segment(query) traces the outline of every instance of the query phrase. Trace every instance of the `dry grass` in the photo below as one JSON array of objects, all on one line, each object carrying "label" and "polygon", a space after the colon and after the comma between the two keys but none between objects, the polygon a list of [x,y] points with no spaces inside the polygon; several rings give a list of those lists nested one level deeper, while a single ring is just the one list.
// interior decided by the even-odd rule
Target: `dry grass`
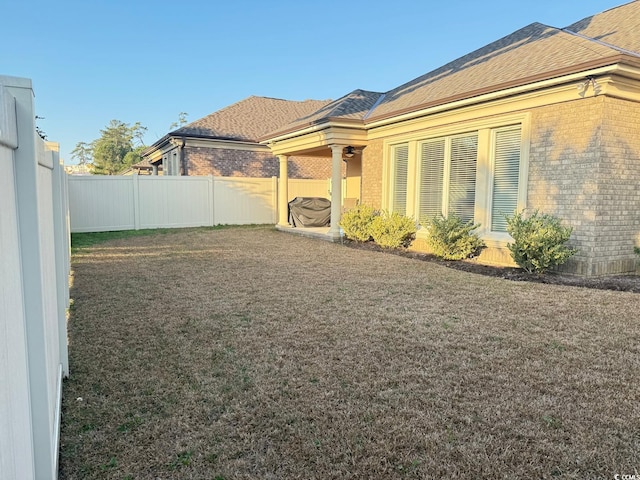
[{"label": "dry grass", "polygon": [[608,479],[640,470],[640,294],[518,282],[480,276],[388,254],[356,250],[260,228],[198,231],[115,240],[74,254],[73,310],[70,322],[71,375],[64,388],[60,478],[211,479],[450,478],[523,478]]}]

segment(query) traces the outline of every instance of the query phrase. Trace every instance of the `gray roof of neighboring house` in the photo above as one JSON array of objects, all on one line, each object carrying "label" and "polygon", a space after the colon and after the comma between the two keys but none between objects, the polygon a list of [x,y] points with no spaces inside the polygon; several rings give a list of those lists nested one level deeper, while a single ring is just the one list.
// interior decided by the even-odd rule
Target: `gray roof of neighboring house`
[{"label": "gray roof of neighboring house", "polygon": [[296,130],[312,125],[324,123],[333,119],[350,120],[362,123],[363,119],[380,98],[382,94],[378,92],[374,92],[358,89],[340,98],[325,105],[320,109],[305,116],[300,117],[277,131],[270,131],[266,136],[272,138],[277,135]]},{"label": "gray roof of neighboring house", "polygon": [[174,136],[191,136],[230,140],[255,142],[258,138],[295,120],[316,111],[331,102],[331,100],[316,100],[294,101],[256,96],[251,96],[186,125],[168,134]]}]

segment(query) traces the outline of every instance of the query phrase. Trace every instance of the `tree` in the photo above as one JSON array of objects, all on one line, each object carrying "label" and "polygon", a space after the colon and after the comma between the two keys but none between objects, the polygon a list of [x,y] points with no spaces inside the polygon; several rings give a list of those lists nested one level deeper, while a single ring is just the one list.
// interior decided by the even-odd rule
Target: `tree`
[{"label": "tree", "polygon": [[[92,170],[94,174],[111,175],[117,174],[128,168],[141,159],[141,152],[144,148],[144,144],[142,138],[147,129],[138,122],[132,126],[118,120],[111,120],[110,124],[101,131],[101,137],[92,142],[93,163]],[[134,139],[136,139],[143,144],[135,148]]]},{"label": "tree", "polygon": [[188,123],[187,119],[188,115],[188,113],[184,112],[180,112],[178,116],[178,121],[174,122],[170,125],[169,129],[172,130],[179,128]]},{"label": "tree", "polygon": [[144,147],[145,146],[144,139],[145,134],[146,136],[147,131],[147,127],[142,126],[140,122],[136,122],[131,128],[132,136],[134,139],[138,140],[139,144]]},{"label": "tree", "polygon": [[77,160],[79,165],[85,165],[91,163],[92,159],[92,145],[85,142],[78,142],[75,148],[71,153],[71,157]]}]

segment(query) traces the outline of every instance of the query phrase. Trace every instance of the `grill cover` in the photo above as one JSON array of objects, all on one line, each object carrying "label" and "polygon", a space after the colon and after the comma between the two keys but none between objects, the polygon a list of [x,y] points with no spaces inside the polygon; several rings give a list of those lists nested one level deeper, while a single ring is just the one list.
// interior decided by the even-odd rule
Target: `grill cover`
[{"label": "grill cover", "polygon": [[288,203],[289,211],[289,223],[294,227],[321,227],[330,225],[331,207],[331,201],[325,198],[317,197],[297,197]]}]

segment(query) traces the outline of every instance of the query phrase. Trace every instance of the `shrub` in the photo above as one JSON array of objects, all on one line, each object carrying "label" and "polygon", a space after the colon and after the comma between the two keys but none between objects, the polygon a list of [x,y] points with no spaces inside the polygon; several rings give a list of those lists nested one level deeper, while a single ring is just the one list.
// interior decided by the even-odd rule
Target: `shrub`
[{"label": "shrub", "polygon": [[507,223],[507,232],[514,238],[514,243],[508,245],[512,258],[521,268],[530,273],[542,273],[551,268],[561,265],[569,258],[576,253],[576,249],[570,248],[565,245],[572,232],[572,228],[561,226],[559,218],[546,214],[541,214],[536,210],[530,217],[524,218],[522,212],[518,213],[511,217],[506,217]]},{"label": "shrub", "polygon": [[470,221],[466,223],[458,216],[452,213],[448,217],[436,216],[426,221],[425,226],[428,230],[428,236],[426,241],[433,254],[441,258],[448,260],[460,260],[477,255],[481,249],[485,246],[483,241],[473,231],[481,226]]},{"label": "shrub", "polygon": [[343,214],[340,223],[345,235],[348,239],[360,242],[366,242],[371,240],[371,225],[375,217],[380,213],[372,207],[360,204],[349,210]]},{"label": "shrub", "polygon": [[384,248],[393,248],[408,247],[415,237],[416,229],[416,225],[413,219],[399,214],[395,212],[383,212],[374,218],[371,224],[371,235],[374,241],[380,246]]}]

